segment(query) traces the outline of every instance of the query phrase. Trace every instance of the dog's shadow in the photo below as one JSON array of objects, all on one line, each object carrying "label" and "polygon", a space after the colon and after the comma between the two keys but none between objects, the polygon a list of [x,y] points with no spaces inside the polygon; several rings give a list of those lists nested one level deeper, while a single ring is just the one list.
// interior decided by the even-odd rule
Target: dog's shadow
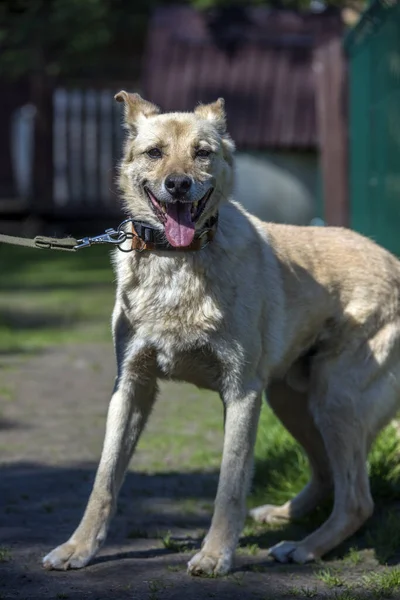
[{"label": "dog's shadow", "polygon": [[[115,547],[115,552],[107,551],[107,545],[93,564],[132,558],[141,560],[180,553],[189,559],[191,553],[197,551],[210,523],[218,479],[218,471],[181,473],[128,473],[120,498],[119,509],[112,525],[109,538],[110,547]],[[14,463],[0,468],[0,532],[7,534],[7,542],[39,542],[49,549],[66,540],[80,521],[92,487],[95,471],[94,464],[73,467],[51,466],[26,463]],[[400,504],[392,501],[377,505],[374,516],[360,531],[324,558],[327,562],[371,548],[380,564],[400,564]],[[265,550],[282,540],[299,540],[310,533],[323,522],[329,513],[328,504],[306,520],[283,526],[254,526],[248,521],[238,546],[241,557],[239,570],[272,566],[274,561],[260,562],[257,556],[258,549]]]}]

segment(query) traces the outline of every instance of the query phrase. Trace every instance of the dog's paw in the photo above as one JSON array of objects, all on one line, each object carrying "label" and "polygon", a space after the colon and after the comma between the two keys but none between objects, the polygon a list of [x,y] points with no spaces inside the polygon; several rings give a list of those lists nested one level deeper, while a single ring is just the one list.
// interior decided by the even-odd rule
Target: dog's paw
[{"label": "dog's paw", "polygon": [[188,564],[188,573],[194,576],[205,576],[203,577],[221,576],[226,575],[230,570],[232,562],[232,558],[227,555],[218,556],[202,551],[200,551],[192,558]]},{"label": "dog's paw", "polygon": [[301,542],[282,541],[269,549],[269,555],[279,562],[283,563],[294,562],[292,563],[303,564],[313,561],[317,558],[313,552],[311,552],[304,547]]},{"label": "dog's paw", "polygon": [[281,507],[273,505],[264,505],[255,508],[249,511],[249,516],[254,520],[259,523],[265,523],[274,524],[278,523],[287,522],[290,520],[288,515],[282,511]]},{"label": "dog's paw", "polygon": [[42,561],[43,567],[48,570],[59,570],[78,569],[87,565],[96,552],[85,544],[81,544],[73,542],[67,542],[57,547],[44,557]]}]

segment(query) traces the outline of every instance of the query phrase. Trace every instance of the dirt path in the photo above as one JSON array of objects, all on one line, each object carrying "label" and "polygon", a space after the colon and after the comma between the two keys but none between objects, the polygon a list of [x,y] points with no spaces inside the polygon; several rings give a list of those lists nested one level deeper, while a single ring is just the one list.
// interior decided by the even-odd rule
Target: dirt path
[{"label": "dirt path", "polygon": [[[210,395],[173,385],[165,386],[144,438],[133,461],[122,491],[118,510],[107,543],[92,565],[81,571],[46,572],[41,569],[40,559],[53,546],[66,540],[81,516],[90,491],[102,443],[107,405],[114,376],[114,360],[111,347],[106,345],[59,348],[28,358],[19,356],[1,361],[0,373],[0,598],[39,600],[63,598],[74,599],[194,599],[211,598],[235,600],[241,598],[279,599],[298,597],[338,598],[313,577],[311,567],[278,566],[268,560],[265,548],[253,555],[239,552],[235,573],[223,579],[192,579],[185,572],[187,561],[209,524],[217,481],[217,467],[223,434],[215,435],[215,422],[220,419],[221,408]],[[172,445],[176,426],[176,437],[191,444]],[[204,415],[204,423],[197,423],[196,414]],[[171,412],[180,418],[170,419]],[[162,435],[167,428],[170,437]],[[172,541],[165,535],[171,531]]]}]

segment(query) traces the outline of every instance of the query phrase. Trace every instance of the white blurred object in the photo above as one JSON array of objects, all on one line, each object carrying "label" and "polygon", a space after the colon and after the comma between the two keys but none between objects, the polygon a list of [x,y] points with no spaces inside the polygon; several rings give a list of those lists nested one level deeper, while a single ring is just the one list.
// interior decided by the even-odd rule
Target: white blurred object
[{"label": "white blurred object", "polygon": [[[315,196],[301,178],[282,165],[278,165],[273,159],[255,157],[244,153],[237,153],[236,158],[236,176],[234,197],[251,213],[266,221],[297,224],[308,224],[315,215]],[[310,186],[316,185],[316,168],[311,164],[303,166],[305,173],[304,178],[310,180]],[[296,167],[299,172],[303,167],[300,162]],[[279,159],[284,162],[285,156]],[[288,158],[288,163],[292,160]]]},{"label": "white blurred object", "polygon": [[16,184],[17,193],[20,198],[29,198],[32,185],[33,162],[34,154],[34,122],[36,114],[36,107],[32,104],[26,104],[18,109],[13,113],[11,127],[11,153],[14,179]]}]

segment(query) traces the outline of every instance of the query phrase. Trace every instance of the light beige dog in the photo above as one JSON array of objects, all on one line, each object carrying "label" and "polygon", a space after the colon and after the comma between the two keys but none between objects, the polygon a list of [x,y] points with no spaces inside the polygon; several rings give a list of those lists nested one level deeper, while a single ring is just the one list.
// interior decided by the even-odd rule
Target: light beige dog
[{"label": "light beige dog", "polygon": [[[116,251],[117,297],[112,321],[119,373],[108,412],[105,442],[94,486],[84,517],[70,539],[43,558],[46,569],[82,568],[92,559],[105,539],[124,474],[157,395],[157,379],[181,379],[220,393],[225,408],[225,436],[220,477],[211,526],[201,549],[188,564],[190,574],[223,574],[229,571],[246,513],[245,503],[252,470],[253,450],[263,391],[278,417],[306,450],[312,469],[312,480],[298,496],[281,507],[263,506],[251,511],[255,520],[271,522],[300,517],[313,509],[331,491],[335,492],[332,515],[319,529],[301,541],[283,541],[269,551],[278,561],[302,563],[318,558],[352,535],[374,511],[366,468],[367,452],[376,434],[395,414],[400,398],[400,264],[392,255],[361,236],[343,229],[286,226],[261,223],[230,200],[234,146],[226,131],[223,100],[200,106],[192,113],[160,114],[158,108],[134,94],[122,92],[115,98],[124,102],[128,135],[119,179],[129,216],[156,229],[157,249],[126,253]],[[219,211],[219,224],[212,219]]]}]

